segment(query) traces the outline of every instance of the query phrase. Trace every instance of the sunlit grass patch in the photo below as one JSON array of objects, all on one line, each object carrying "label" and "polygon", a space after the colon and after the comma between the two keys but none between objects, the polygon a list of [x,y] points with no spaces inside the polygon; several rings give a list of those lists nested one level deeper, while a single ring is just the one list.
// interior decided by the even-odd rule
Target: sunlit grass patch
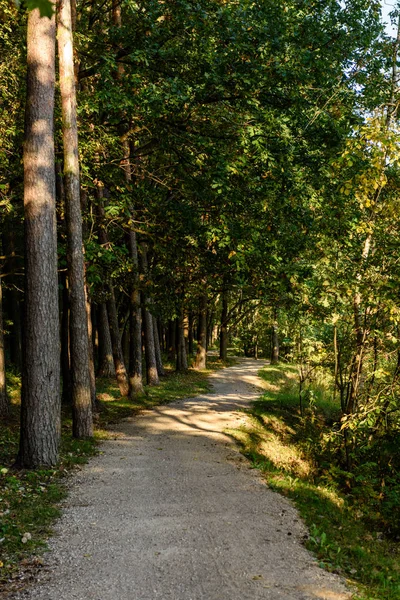
[{"label": "sunlit grass patch", "polygon": [[329,386],[321,373],[312,386],[312,406],[307,405],[305,415],[300,414],[296,368],[290,365],[268,366],[260,373],[267,385],[265,394],[253,405],[247,424],[231,432],[254,467],[261,470],[271,488],[292,499],[295,503],[310,532],[305,545],[317,555],[321,566],[346,576],[349,582],[357,586],[353,600],[400,600],[400,557],[398,544],[385,538],[380,531],[374,531],[365,518],[365,514],[339,486],[334,477],[329,477],[330,464],[320,467],[318,454],[323,446],[324,429],[331,418],[338,413],[338,404],[327,391]]}]

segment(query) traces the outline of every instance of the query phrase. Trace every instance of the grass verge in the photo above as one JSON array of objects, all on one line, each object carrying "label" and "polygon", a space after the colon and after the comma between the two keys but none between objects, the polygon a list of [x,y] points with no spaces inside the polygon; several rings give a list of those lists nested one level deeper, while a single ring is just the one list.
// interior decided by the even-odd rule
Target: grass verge
[{"label": "grass verge", "polygon": [[16,470],[12,468],[18,449],[19,426],[20,380],[15,374],[8,377],[8,392],[12,402],[10,418],[1,424],[0,431],[0,596],[21,588],[30,581],[42,564],[41,556],[55,519],[59,516],[59,504],[66,494],[65,478],[72,471],[88,461],[90,457],[97,453],[97,442],[108,437],[108,428],[122,419],[137,414],[142,410],[183,398],[206,393],[210,390],[209,373],[234,363],[234,358],[224,363],[212,355],[208,360],[208,369],[204,371],[189,370],[185,373],[175,373],[170,365],[166,365],[166,375],[157,387],[146,387],[143,396],[133,403],[126,398],[121,398],[118,387],[113,380],[97,380],[98,412],[95,417],[95,437],[91,440],[76,440],[71,437],[71,412],[67,406],[63,411],[62,438],[59,464],[52,469],[29,470]]},{"label": "grass verge", "polygon": [[316,554],[322,567],[345,576],[355,587],[354,598],[365,600],[400,600],[400,576],[399,545],[371,527],[371,522],[350,493],[346,493],[335,481],[333,464],[324,464],[318,455],[324,436],[337,412],[337,406],[329,397],[322,382],[313,386],[312,405],[306,409],[304,416],[300,415],[296,367],[282,366],[267,366],[260,374],[264,381],[266,390],[263,396],[253,404],[247,425],[229,432],[240,444],[243,452],[250,460],[254,467],[262,471],[270,487],[292,499],[309,529],[310,534],[306,546]]}]

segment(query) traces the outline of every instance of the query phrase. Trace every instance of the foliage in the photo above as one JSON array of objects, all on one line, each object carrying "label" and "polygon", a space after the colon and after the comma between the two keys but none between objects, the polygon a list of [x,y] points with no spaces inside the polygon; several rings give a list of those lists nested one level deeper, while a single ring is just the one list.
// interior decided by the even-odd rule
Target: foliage
[{"label": "foliage", "polygon": [[[356,475],[346,472],[341,461],[340,446],[332,435],[331,425],[341,410],[329,394],[329,384],[321,374],[312,386],[313,399],[301,417],[298,401],[298,385],[295,366],[270,366],[261,371],[266,390],[262,398],[254,403],[249,422],[239,430],[229,432],[237,439],[255,467],[261,469],[271,487],[293,499],[310,531],[306,544],[317,556],[321,565],[331,571],[347,575],[350,581],[357,584],[361,598],[387,600],[398,599],[400,590],[400,575],[397,545],[393,539],[391,526],[399,522],[393,511],[389,522],[383,517],[385,503],[390,511],[398,510],[400,489],[397,480],[398,467],[393,467],[392,478],[388,477],[387,489],[379,491],[379,474],[376,468],[374,450],[365,446],[360,453]],[[388,469],[387,453],[380,464]],[[336,438],[340,437],[340,432],[336,431]]]}]

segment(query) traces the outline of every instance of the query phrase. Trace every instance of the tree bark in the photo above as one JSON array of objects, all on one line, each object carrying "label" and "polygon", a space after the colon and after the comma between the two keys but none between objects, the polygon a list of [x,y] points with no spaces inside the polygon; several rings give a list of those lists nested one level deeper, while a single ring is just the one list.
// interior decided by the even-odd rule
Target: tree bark
[{"label": "tree bark", "polygon": [[111,295],[107,302],[107,311],[110,329],[112,351],[116,376],[120,391],[122,396],[129,396],[129,386],[128,377],[124,361],[120,334],[119,330],[118,317],[113,287],[110,286]]},{"label": "tree bark", "polygon": [[132,400],[143,393],[142,353],[142,312],[140,302],[139,279],[139,263],[136,233],[132,226],[129,233],[130,251],[131,257],[135,271],[133,279],[130,300],[130,339],[129,362],[129,395]]},{"label": "tree bark", "polygon": [[[143,294],[143,325],[144,333],[145,351],[146,365],[147,385],[159,385],[159,379],[157,367],[152,316],[148,309],[148,300],[144,292]],[[141,270],[147,280],[149,273],[147,254],[147,249],[146,244],[142,243],[141,246],[141,252],[140,256],[141,262]]]},{"label": "tree bark", "polygon": [[2,281],[0,276],[0,417],[6,417],[9,412],[9,401],[7,396],[6,383],[5,356],[4,351],[4,337],[3,314],[2,287]]},{"label": "tree bark", "polygon": [[187,357],[186,350],[186,345],[184,331],[184,314],[182,310],[181,310],[179,318],[178,317],[176,321],[177,331],[177,352],[176,369],[178,372],[187,371],[188,367]]},{"label": "tree bark", "polygon": [[176,355],[176,331],[175,322],[174,320],[170,320],[168,324],[168,361],[173,362],[175,361]]},{"label": "tree bark", "polygon": [[154,337],[155,351],[157,370],[159,377],[165,376],[165,373],[162,361],[161,348],[159,339],[157,319],[153,316],[153,327]]},{"label": "tree bark", "polygon": [[70,348],[69,344],[70,340],[69,331],[69,303],[68,280],[65,272],[61,274],[62,294],[62,306],[61,329],[61,365],[62,387],[62,401],[65,405],[71,403],[71,393]]},{"label": "tree bark", "polygon": [[193,311],[189,311],[188,318],[188,354],[191,358],[193,356],[194,346],[193,334],[194,318]]},{"label": "tree bark", "polygon": [[140,293],[138,290],[134,290],[131,294],[131,302],[132,306],[130,316],[130,340],[129,363],[129,396],[131,400],[135,399],[138,395],[142,394],[144,390],[143,385],[142,360],[142,323],[140,301]]},{"label": "tree bark", "polygon": [[106,304],[102,303],[99,307],[98,323],[99,343],[99,367],[97,373],[98,377],[111,378],[115,378],[115,370],[113,358],[109,323]]},{"label": "tree bark", "polygon": [[228,315],[228,293],[225,288],[222,293],[222,309],[221,316],[220,339],[220,360],[227,360],[228,338],[228,331],[227,327]]},{"label": "tree bark", "polygon": [[271,364],[278,364],[279,360],[279,344],[278,329],[277,314],[275,310],[274,315],[274,319],[271,332]]},{"label": "tree bark", "polygon": [[206,349],[207,331],[207,296],[205,293],[200,299],[199,313],[198,334],[199,335],[198,340],[197,351],[194,366],[194,368],[199,369],[206,369],[206,363],[207,353]]},{"label": "tree bark", "polygon": [[[145,349],[146,367],[147,384],[151,386],[159,385],[159,379],[157,367],[155,348],[152,316],[148,310],[144,308],[143,312],[144,312],[143,324]],[[144,298],[143,305],[145,306],[146,303]]]},{"label": "tree bark", "polygon": [[90,375],[88,325],[85,291],[85,283],[81,208],[80,203],[80,183],[75,83],[71,7],[70,0],[58,0],[57,26],[62,114],[62,122],[64,157],[64,179],[67,240],[67,254],[70,306],[70,351],[73,415],[73,435],[78,438],[93,437],[92,400]]},{"label": "tree bark", "polygon": [[92,409],[92,414],[96,409],[96,388],[95,365],[93,336],[92,312],[90,299],[88,287],[87,285],[85,290],[86,306],[86,314],[88,333],[88,346],[89,354],[88,352],[89,366],[90,390],[91,403]]},{"label": "tree bark", "polygon": [[20,444],[17,462],[20,466],[30,468],[56,465],[58,458],[60,431],[60,365],[57,254],[54,131],[55,45],[55,18],[40,18],[39,9],[29,12],[27,36],[27,98],[25,119],[24,170],[25,257],[25,298]]}]

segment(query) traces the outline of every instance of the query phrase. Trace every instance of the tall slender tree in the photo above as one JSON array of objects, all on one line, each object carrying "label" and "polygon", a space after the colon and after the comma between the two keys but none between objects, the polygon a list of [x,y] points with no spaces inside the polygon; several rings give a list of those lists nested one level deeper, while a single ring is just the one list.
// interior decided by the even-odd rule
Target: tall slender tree
[{"label": "tall slender tree", "polygon": [[4,417],[8,415],[9,409],[9,405],[6,388],[6,377],[5,364],[4,341],[3,318],[2,284],[1,277],[0,278],[0,417]]},{"label": "tall slender tree", "polygon": [[65,202],[67,237],[67,247],[70,313],[70,350],[73,416],[73,433],[76,438],[92,437],[93,429],[89,351],[88,322],[86,308],[84,263],[82,231],[82,219],[80,201],[80,184],[75,82],[71,6],[70,0],[59,0],[57,14],[57,31],[59,58],[61,100],[62,104],[62,125],[63,135]]}]

